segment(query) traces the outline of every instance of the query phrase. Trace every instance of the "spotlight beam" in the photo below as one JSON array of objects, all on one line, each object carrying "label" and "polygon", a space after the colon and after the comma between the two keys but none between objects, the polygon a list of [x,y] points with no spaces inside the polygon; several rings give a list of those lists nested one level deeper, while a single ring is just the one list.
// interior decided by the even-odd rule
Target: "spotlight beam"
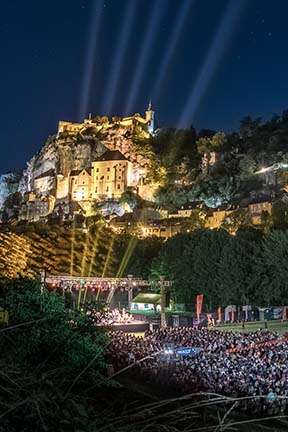
[{"label": "spotlight beam", "polygon": [[111,241],[108,249],[106,258],[103,269],[102,274],[102,279],[105,276],[108,265],[113,251],[113,248],[115,240],[115,236],[114,235],[111,237]]},{"label": "spotlight beam", "polygon": [[137,237],[135,237],[133,236],[129,241],[128,246],[123,256],[118,270],[116,276],[117,278],[122,277],[125,270],[127,266],[134,251],[138,241]]},{"label": "spotlight beam", "polygon": [[80,121],[87,115],[92,79],[97,43],[100,31],[102,13],[103,11],[103,0],[94,0],[91,25],[90,24],[89,39],[87,49],[84,71],[80,104],[79,115]]},{"label": "spotlight beam", "polygon": [[119,83],[122,68],[124,64],[124,60],[131,36],[136,10],[137,3],[135,0],[131,0],[127,3],[127,7],[124,15],[125,19],[123,21],[124,25],[123,25],[116,51],[111,67],[109,77],[107,80],[108,84],[105,107],[104,112],[109,113],[110,114],[113,107],[113,103],[116,96],[117,90]]},{"label": "spotlight beam", "polygon": [[161,0],[154,0],[154,6],[150,14],[148,23],[139,58],[138,59],[136,67],[136,72],[133,78],[129,93],[129,95],[125,109],[126,113],[131,112],[133,106],[143,77],[143,75],[147,66],[150,54],[157,35],[157,28],[164,11],[163,5]]},{"label": "spotlight beam", "polygon": [[90,277],[92,272],[93,266],[96,263],[94,263],[99,246],[98,240],[103,228],[99,228],[97,231],[97,233],[94,241],[94,245],[91,257],[89,269],[88,273],[88,277]]},{"label": "spotlight beam", "polygon": [[168,47],[165,52],[161,63],[159,67],[159,72],[152,91],[153,98],[157,99],[157,95],[158,95],[163,85],[163,81],[168,69],[176,49],[183,30],[184,25],[186,20],[189,15],[190,9],[195,0],[187,0],[182,2],[182,6],[179,11],[176,23],[170,36],[170,39]]},{"label": "spotlight beam", "polygon": [[197,78],[191,94],[188,99],[181,117],[178,122],[178,127],[186,127],[193,118],[200,102],[201,101],[220,62],[226,48],[231,40],[232,36],[236,29],[236,25],[244,9],[245,0],[241,2],[233,0],[229,0],[228,5],[221,20],[220,24],[209,50],[203,65]]},{"label": "spotlight beam", "polygon": [[72,232],[71,239],[71,248],[70,265],[70,275],[73,276],[74,262],[74,251],[75,233],[75,217],[73,220]]}]

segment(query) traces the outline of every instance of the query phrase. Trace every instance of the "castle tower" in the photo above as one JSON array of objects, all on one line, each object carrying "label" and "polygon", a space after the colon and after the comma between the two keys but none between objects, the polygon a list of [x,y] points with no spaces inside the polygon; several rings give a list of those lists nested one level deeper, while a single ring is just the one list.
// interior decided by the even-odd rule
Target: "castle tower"
[{"label": "castle tower", "polygon": [[152,104],[150,99],[150,101],[148,107],[145,114],[146,114],[146,119],[148,127],[148,131],[152,136],[154,133],[154,121],[155,113],[152,108]]}]

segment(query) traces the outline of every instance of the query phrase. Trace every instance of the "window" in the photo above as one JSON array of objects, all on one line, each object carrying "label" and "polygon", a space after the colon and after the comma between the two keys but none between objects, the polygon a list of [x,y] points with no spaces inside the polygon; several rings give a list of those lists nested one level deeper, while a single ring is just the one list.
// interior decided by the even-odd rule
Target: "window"
[{"label": "window", "polygon": [[121,176],[119,176],[119,180],[121,180]]},{"label": "window", "polygon": [[108,173],[110,171],[110,167],[108,167],[107,169]]},{"label": "window", "polygon": [[96,172],[99,172],[99,168],[96,168]]},{"label": "window", "polygon": [[98,176],[96,176],[96,180],[98,180]]},{"label": "window", "polygon": [[109,192],[109,187],[107,185],[106,192]]},{"label": "window", "polygon": [[107,176],[107,180],[109,180],[109,176]]},{"label": "window", "polygon": [[148,304],[144,304],[144,309],[149,309],[149,305]]},{"label": "window", "polygon": [[117,187],[118,191],[120,188],[120,184],[118,184]]},{"label": "window", "polygon": [[97,193],[97,186],[95,189],[95,193]]}]

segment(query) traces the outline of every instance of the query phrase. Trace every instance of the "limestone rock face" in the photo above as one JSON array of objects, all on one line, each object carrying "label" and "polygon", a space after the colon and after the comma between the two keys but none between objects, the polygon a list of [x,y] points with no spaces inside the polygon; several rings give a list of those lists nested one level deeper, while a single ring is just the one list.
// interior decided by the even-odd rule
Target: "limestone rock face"
[{"label": "limestone rock face", "polygon": [[38,153],[30,159],[27,163],[26,169],[24,171],[19,184],[19,191],[22,195],[26,192],[29,192],[34,189],[35,183],[35,178],[45,173],[45,172],[52,171],[56,172],[59,159],[55,144],[55,137],[49,137],[47,141]]},{"label": "limestone rock face", "polygon": [[16,192],[17,192],[20,177],[18,174],[12,173],[8,173],[6,174],[0,175],[0,211],[3,207],[3,205],[7,197],[12,194]]},{"label": "limestone rock face", "polygon": [[99,210],[102,214],[104,217],[113,215],[122,216],[125,212],[123,209],[123,208],[118,202],[111,200],[104,203],[99,206]]},{"label": "limestone rock face", "polygon": [[[118,150],[128,159],[132,162],[137,171],[143,175],[149,160],[139,153],[139,148],[134,143],[136,139],[143,138],[147,138],[147,131],[134,125],[125,125],[118,123],[97,128],[91,126],[91,123],[84,123],[71,131],[59,128],[57,135],[50,136],[37,154],[27,163],[20,180],[18,190],[24,198],[24,194],[32,191],[41,196],[54,196],[58,199],[68,197],[69,181],[68,177],[71,171],[75,170],[79,170],[91,167],[93,161],[97,160],[106,150]],[[110,209],[106,208],[103,213],[121,213],[121,209]]]},{"label": "limestone rock face", "polygon": [[135,137],[142,138],[141,131],[137,134],[137,133],[129,128],[122,126],[116,124],[112,127],[99,132],[98,134],[101,140],[108,149],[113,150],[118,150],[133,163],[135,163],[140,166],[143,167],[148,163],[147,159],[137,155],[133,142]]}]

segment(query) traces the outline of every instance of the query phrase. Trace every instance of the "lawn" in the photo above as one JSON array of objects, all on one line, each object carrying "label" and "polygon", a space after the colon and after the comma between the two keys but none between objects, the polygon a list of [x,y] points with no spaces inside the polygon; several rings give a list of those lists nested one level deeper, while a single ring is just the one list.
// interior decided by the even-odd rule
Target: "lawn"
[{"label": "lawn", "polygon": [[[217,325],[217,326],[213,328],[218,330],[225,331],[229,331],[248,332],[255,331],[259,329],[265,329],[265,321],[260,321],[256,322],[251,322],[245,323],[245,327],[243,330],[242,325],[243,324],[233,324]],[[276,321],[270,320],[272,321],[267,321],[267,326],[268,330],[274,331],[278,331],[281,334],[285,334],[283,333],[288,332],[288,321],[280,321],[274,320]]]}]

